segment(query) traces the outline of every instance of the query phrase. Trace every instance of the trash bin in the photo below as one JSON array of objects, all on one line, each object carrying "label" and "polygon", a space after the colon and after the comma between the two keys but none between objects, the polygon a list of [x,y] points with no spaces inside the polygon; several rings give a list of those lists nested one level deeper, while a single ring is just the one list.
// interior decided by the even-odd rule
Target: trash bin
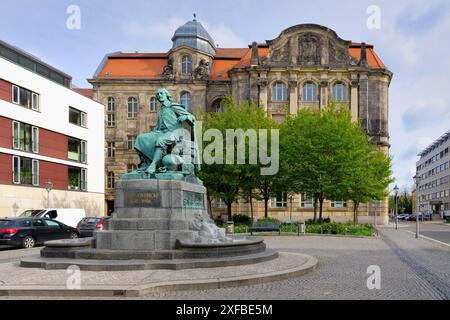
[{"label": "trash bin", "polygon": [[226,233],[229,234],[234,234],[234,223],[233,221],[229,221],[227,222]]},{"label": "trash bin", "polygon": [[299,235],[302,234],[304,235],[305,233],[305,222],[304,224],[303,222],[299,224],[298,227],[298,233]]}]

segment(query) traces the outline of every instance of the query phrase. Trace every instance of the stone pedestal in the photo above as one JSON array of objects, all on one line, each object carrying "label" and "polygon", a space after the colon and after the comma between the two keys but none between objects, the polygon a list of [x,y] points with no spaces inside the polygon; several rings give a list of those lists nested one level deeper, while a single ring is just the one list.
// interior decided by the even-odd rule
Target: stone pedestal
[{"label": "stone pedestal", "polygon": [[197,231],[191,231],[189,221],[193,220],[194,216],[200,214],[204,216],[208,215],[206,207],[206,188],[200,185],[182,181],[170,180],[142,180],[122,180],[117,183],[116,194],[115,211],[112,218],[105,223],[105,230],[94,233],[97,249],[122,250],[175,250],[177,239],[194,240],[197,235]]}]

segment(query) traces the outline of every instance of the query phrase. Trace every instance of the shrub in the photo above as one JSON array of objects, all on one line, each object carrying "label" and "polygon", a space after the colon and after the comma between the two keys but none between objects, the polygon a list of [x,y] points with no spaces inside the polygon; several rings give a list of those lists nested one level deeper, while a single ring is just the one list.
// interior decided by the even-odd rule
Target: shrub
[{"label": "shrub", "polygon": [[331,219],[328,217],[326,218],[320,218],[315,221],[313,219],[309,219],[305,221],[305,224],[308,225],[322,224],[327,223],[331,223]]},{"label": "shrub", "polygon": [[331,222],[332,223],[318,224],[311,224],[306,227],[306,232],[309,233],[327,234],[344,235],[353,235],[368,236],[372,236],[372,225],[361,225],[345,224],[341,223]]},{"label": "shrub", "polygon": [[248,226],[243,224],[238,224],[240,225],[235,225],[234,228],[234,233],[245,233],[249,232],[248,230]]},{"label": "shrub", "polygon": [[226,227],[226,224],[224,220],[220,217],[215,217],[214,220],[215,224],[219,227]]},{"label": "shrub", "polygon": [[258,219],[258,222],[276,222],[281,223],[281,221],[279,219],[270,217],[266,217],[268,218],[262,218]]},{"label": "shrub", "polygon": [[296,233],[298,232],[298,228],[297,224],[290,223],[290,224],[285,223],[280,226],[281,230],[281,232],[285,232]]},{"label": "shrub", "polygon": [[250,217],[248,215],[240,214],[234,214],[232,218],[235,225],[240,224],[246,225],[250,225],[251,221]]}]

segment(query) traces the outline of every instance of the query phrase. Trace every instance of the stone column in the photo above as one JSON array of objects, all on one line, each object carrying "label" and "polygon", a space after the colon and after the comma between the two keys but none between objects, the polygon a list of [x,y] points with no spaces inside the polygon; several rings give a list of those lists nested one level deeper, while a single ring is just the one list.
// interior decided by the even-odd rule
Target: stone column
[{"label": "stone column", "polygon": [[320,105],[319,107],[321,111],[323,107],[327,106],[328,102],[328,81],[322,80],[320,83]]},{"label": "stone column", "polygon": [[352,121],[355,122],[358,120],[358,82],[357,80],[353,80],[351,83],[351,91],[350,106],[350,110],[352,118]]},{"label": "stone column", "polygon": [[359,118],[361,121],[363,128],[366,132],[368,134],[370,133],[369,122],[368,98],[368,76],[366,73],[362,73],[361,75],[360,73],[359,84]]},{"label": "stone column", "polygon": [[289,83],[289,113],[292,115],[296,115],[298,111],[298,84],[297,80],[290,80]]},{"label": "stone column", "polygon": [[267,78],[263,77],[262,77],[258,79],[259,87],[259,96],[260,106],[267,114],[268,108],[268,96],[267,87],[268,83]]}]

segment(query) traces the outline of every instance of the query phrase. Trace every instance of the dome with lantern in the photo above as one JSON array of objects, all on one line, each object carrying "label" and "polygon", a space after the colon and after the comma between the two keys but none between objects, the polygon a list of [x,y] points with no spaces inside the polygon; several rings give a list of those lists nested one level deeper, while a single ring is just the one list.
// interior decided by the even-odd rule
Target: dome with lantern
[{"label": "dome with lantern", "polygon": [[194,19],[179,27],[175,32],[172,38],[173,44],[172,50],[182,46],[186,46],[206,53],[215,56],[216,53],[214,40],[212,38],[206,30],[201,23],[196,20],[196,16],[194,13]]}]

